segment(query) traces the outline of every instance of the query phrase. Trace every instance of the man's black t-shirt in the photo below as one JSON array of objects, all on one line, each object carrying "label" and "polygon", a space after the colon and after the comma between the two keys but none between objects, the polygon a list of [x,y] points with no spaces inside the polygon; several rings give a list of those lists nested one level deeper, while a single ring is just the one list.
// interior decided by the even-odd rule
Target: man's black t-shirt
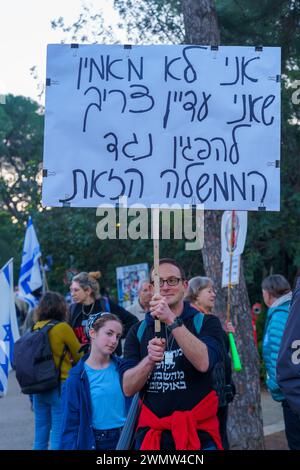
[{"label": "man's black t-shirt", "polygon": [[[206,395],[212,391],[211,369],[214,364],[210,364],[209,370],[204,373],[200,372],[186,359],[171,332],[162,323],[162,337],[166,338],[166,350],[164,360],[155,367],[146,385],[146,391],[144,401],[145,405],[158,417],[170,416],[174,411],[183,411],[190,410],[198,404]],[[181,316],[187,329],[205,343],[209,349],[213,349],[218,353],[214,356],[220,359],[222,337],[223,333],[220,321],[217,317],[210,315],[204,315],[202,327],[198,335],[195,329],[193,317],[198,312],[185,302],[184,310]],[[154,336],[154,325],[148,323],[140,341],[137,337],[139,324],[133,326],[127,336],[125,344],[123,372],[137,364],[148,354],[147,347],[148,343]],[[203,442],[209,437],[206,433],[199,433]],[[209,351],[209,358],[212,356]]]}]

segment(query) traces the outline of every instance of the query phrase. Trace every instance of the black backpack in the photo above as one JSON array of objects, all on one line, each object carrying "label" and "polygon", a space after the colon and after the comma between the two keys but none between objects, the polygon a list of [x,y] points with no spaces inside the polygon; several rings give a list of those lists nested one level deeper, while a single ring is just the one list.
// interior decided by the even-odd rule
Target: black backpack
[{"label": "black backpack", "polygon": [[230,377],[229,383],[226,383],[226,369],[224,360],[216,363],[212,371],[212,380],[213,388],[216,392],[218,396],[219,402],[219,407],[223,407],[228,405],[229,403],[233,401],[236,391],[234,383]]},{"label": "black backpack", "polygon": [[56,321],[51,321],[42,328],[30,331],[24,334],[14,345],[14,366],[16,373],[16,377],[21,389],[24,394],[33,394],[46,392],[60,386],[60,371],[63,360],[66,353],[66,347],[60,359],[59,367],[56,368],[50,344],[48,333],[50,329],[60,322]]}]

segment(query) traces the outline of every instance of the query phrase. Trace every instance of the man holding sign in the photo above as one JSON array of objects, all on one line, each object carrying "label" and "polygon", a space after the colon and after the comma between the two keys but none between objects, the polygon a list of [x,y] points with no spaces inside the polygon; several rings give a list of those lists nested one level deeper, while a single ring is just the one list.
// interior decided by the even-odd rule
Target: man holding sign
[{"label": "man holding sign", "polygon": [[[125,344],[123,386],[125,395],[130,396],[141,390],[145,391],[144,399],[137,427],[135,448],[145,450],[174,449],[179,450],[222,449],[217,416],[218,400],[216,393],[212,388],[211,371],[221,356],[222,327],[218,318],[211,316],[204,316],[183,300],[187,285],[187,281],[182,267],[174,260],[166,258],[159,261],[159,274],[160,294],[154,295],[150,304],[150,313],[147,312],[145,321],[133,326],[129,332]],[[161,338],[154,337],[154,316],[162,322]],[[150,277],[153,281],[153,270]]]}]

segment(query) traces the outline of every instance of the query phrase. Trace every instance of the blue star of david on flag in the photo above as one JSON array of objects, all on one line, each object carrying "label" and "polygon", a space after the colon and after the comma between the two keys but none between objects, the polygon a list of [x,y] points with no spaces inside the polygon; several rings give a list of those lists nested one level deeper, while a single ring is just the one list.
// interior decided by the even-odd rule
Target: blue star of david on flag
[{"label": "blue star of david on flag", "polygon": [[15,308],[13,284],[13,263],[11,259],[0,271],[0,395],[5,395],[7,391],[8,376],[13,360],[14,343],[19,339],[19,333]]}]

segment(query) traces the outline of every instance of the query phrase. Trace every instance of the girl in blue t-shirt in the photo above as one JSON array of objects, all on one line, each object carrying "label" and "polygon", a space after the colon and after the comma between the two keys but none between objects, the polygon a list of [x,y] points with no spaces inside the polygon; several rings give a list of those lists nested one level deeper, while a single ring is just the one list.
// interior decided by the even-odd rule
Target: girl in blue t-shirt
[{"label": "girl in blue t-shirt", "polygon": [[115,449],[123,426],[126,419],[126,400],[123,394],[119,374],[120,358],[113,355],[124,330],[121,322],[114,314],[103,312],[90,316],[86,329],[86,333],[90,339],[91,348],[90,353],[83,357],[76,367],[72,369],[68,378],[63,399],[64,408],[63,419],[63,429],[61,449],[82,449],[111,450]]}]

